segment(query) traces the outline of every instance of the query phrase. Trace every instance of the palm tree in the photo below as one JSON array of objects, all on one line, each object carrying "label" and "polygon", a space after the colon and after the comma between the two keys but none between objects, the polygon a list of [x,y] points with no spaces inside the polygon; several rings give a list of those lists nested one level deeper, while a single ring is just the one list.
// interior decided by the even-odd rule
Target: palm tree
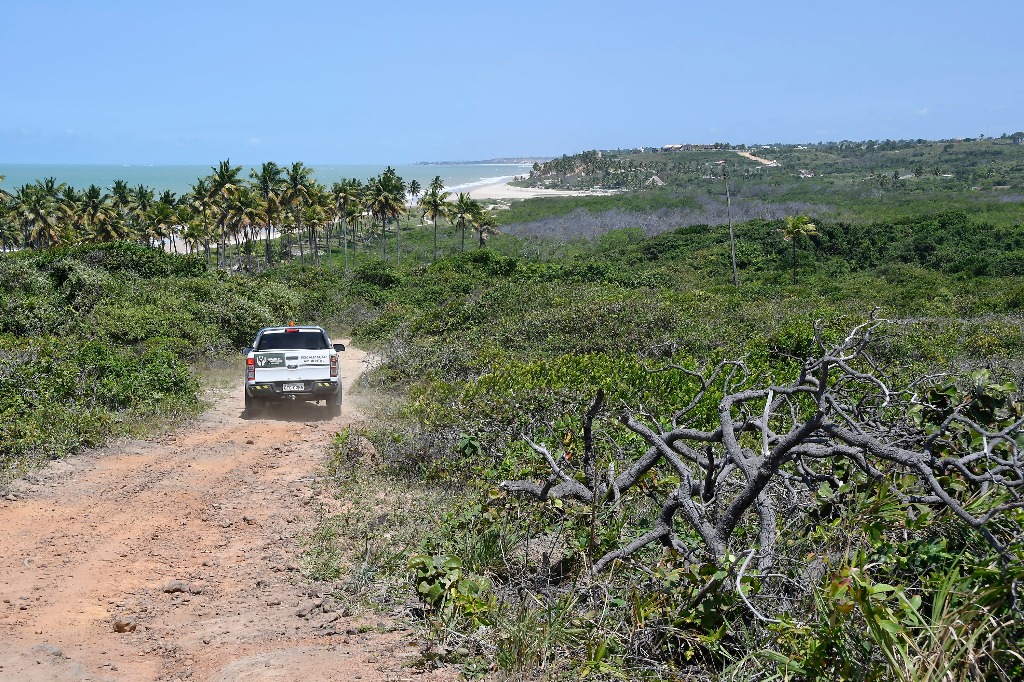
[{"label": "palm tree", "polygon": [[[423,215],[429,217],[432,221],[434,230],[433,259],[436,263],[438,257],[437,242],[437,218],[444,215],[451,193],[443,190],[443,184],[437,186],[432,182],[419,203],[422,210],[421,215],[421,223]],[[434,180],[439,181],[441,177],[437,176]]]},{"label": "palm tree", "polygon": [[360,241],[360,233],[362,232],[363,220],[368,209],[366,188],[361,181],[354,179],[351,182],[353,183],[352,190],[355,197],[347,208],[346,221],[350,228],[353,248],[353,261],[358,255],[358,245]]},{"label": "palm tree", "polygon": [[179,202],[175,208],[175,221],[176,229],[171,235],[171,251],[178,254],[178,250],[176,238],[179,234],[186,244],[186,251],[190,256],[192,252],[192,244],[188,240],[188,233],[192,225],[195,221],[195,215],[190,204],[184,201],[185,197],[182,197],[183,200]]},{"label": "palm tree", "polygon": [[18,241],[19,233],[14,222],[8,219],[8,215],[12,210],[10,205],[5,201],[0,201],[0,251],[5,252],[16,247]]},{"label": "palm tree", "polygon": [[242,269],[242,245],[240,241],[244,243],[247,268],[251,268],[252,262],[251,246],[256,237],[257,230],[266,223],[266,207],[260,194],[254,187],[242,186],[232,196],[229,205],[229,215],[228,222],[230,233],[234,236],[238,260],[238,268]]},{"label": "palm tree", "polygon": [[146,237],[151,246],[159,242],[163,248],[163,240],[171,235],[176,218],[176,214],[172,206],[162,201],[157,201],[148,206],[143,220],[146,228]]},{"label": "palm tree", "polygon": [[317,235],[318,228],[325,220],[326,215],[323,207],[323,203],[319,201],[311,201],[302,209],[302,217],[303,223],[309,234],[311,263],[318,262],[319,246]]},{"label": "palm tree", "polygon": [[132,215],[133,205],[131,189],[125,181],[119,179],[114,181],[111,191],[111,199],[112,207],[116,214],[116,219],[119,225],[118,234],[118,239],[129,239],[135,236],[136,223]]},{"label": "palm tree", "polygon": [[401,257],[401,232],[400,219],[407,211],[407,187],[404,181],[396,172],[394,168],[388,166],[382,176],[382,180],[391,199],[387,208],[388,217],[393,218],[396,224],[396,258],[399,265]]},{"label": "palm tree", "polygon": [[386,215],[388,200],[385,185],[381,182],[381,178],[378,176],[368,180],[365,186],[366,205],[370,212],[371,218],[371,226],[379,219],[381,223],[380,243],[381,253],[381,260],[385,258],[385,251],[384,216]]},{"label": "palm tree", "polygon": [[110,195],[103,192],[101,188],[92,183],[83,193],[79,205],[79,211],[84,232],[87,239],[91,241],[100,242],[116,241],[122,238],[118,216],[112,204]]},{"label": "palm tree", "polygon": [[13,216],[16,223],[22,230],[23,242],[40,248],[60,245],[67,240],[59,218],[62,211],[53,178],[44,181],[39,181],[31,185],[27,184],[17,190],[14,199]]},{"label": "palm tree", "polygon": [[404,201],[404,183],[396,176],[391,176],[395,172],[389,167],[385,174],[371,179],[367,184],[367,205],[373,217],[381,223],[381,258],[386,259],[386,224],[392,218],[397,218],[405,212]]},{"label": "palm tree", "polygon": [[210,240],[212,232],[210,228],[209,219],[213,206],[211,195],[209,178],[200,178],[192,185],[188,202],[199,219],[198,225],[190,226],[190,236],[197,240],[201,239],[204,246],[204,254],[208,264],[210,255]]},{"label": "palm tree", "polygon": [[250,170],[251,185],[261,198],[264,205],[266,218],[265,253],[266,261],[269,266],[272,262],[271,239],[276,219],[281,210],[281,198],[285,188],[284,169],[273,162],[264,162],[258,173],[255,168]]},{"label": "palm tree", "polygon": [[46,237],[50,246],[58,246],[64,243],[75,240],[76,236],[72,226],[78,198],[77,193],[65,183],[58,183],[55,178],[51,177],[35,183],[45,195],[49,207],[53,228]]},{"label": "palm tree", "polygon": [[201,244],[205,247],[205,255],[208,263],[209,259],[209,252],[210,234],[208,222],[196,218],[195,212],[189,207],[189,211],[192,217],[185,225],[184,231],[182,236],[189,253],[198,253]]},{"label": "palm tree", "polygon": [[[417,180],[413,179],[408,183],[408,194],[410,198],[410,204],[415,205],[419,196],[421,195],[422,191],[420,184]],[[422,215],[421,213],[420,225],[422,226]]]},{"label": "palm tree", "polygon": [[349,268],[348,256],[349,222],[349,215],[354,204],[358,203],[361,183],[354,178],[333,183],[331,189],[334,205],[335,220],[341,222],[341,229],[339,233],[339,247],[343,248],[345,269]]},{"label": "palm tree", "polygon": [[209,177],[209,195],[212,206],[216,212],[217,216],[215,223],[218,242],[218,265],[222,263],[227,267],[228,261],[226,251],[229,226],[231,200],[238,190],[241,184],[240,178],[241,166],[232,166],[229,159],[218,163]]},{"label": "palm tree", "polygon": [[[12,209],[10,203],[14,197],[0,187],[0,251],[7,251],[9,248],[13,248],[16,242],[18,233],[15,224],[7,219],[7,215]],[[0,175],[0,184],[5,180],[5,176]]]},{"label": "palm tree", "polygon": [[481,207],[479,203],[471,198],[468,193],[459,193],[455,202],[449,210],[449,217],[453,223],[458,222],[462,231],[461,250],[465,252],[465,244],[466,228],[467,222],[471,221],[481,212]]},{"label": "palm tree", "polygon": [[319,231],[322,226],[326,230],[325,241],[327,247],[326,251],[329,256],[330,234],[327,224],[327,216],[331,214],[333,209],[333,198],[329,191],[321,184],[313,180],[310,186],[309,195],[309,200],[303,211],[304,223],[307,228],[311,249],[311,260],[318,263],[320,250]]},{"label": "palm tree", "polygon": [[437,240],[437,218],[446,216],[448,203],[451,193],[444,190],[444,185],[440,175],[434,177],[419,204],[421,209],[421,224],[424,216],[430,217],[432,221],[434,230],[433,259],[435,263],[438,257]]},{"label": "palm tree", "polygon": [[797,284],[797,271],[796,242],[799,237],[811,237],[819,235],[815,224],[811,223],[809,217],[802,215],[796,216],[787,216],[784,222],[784,226],[782,231],[784,240],[791,242],[792,248],[792,268],[793,284]]},{"label": "palm tree", "polygon": [[35,199],[31,196],[35,191],[32,185],[27,184],[16,189],[11,202],[9,210],[11,222],[20,230],[20,242],[25,249],[30,246],[29,236],[34,226],[34,209],[28,206]]},{"label": "palm tree", "polygon": [[77,191],[74,187],[65,185],[58,195],[58,203],[60,211],[57,219],[63,223],[62,228],[65,233],[67,241],[82,243],[86,241],[81,206],[84,193]]},{"label": "palm tree", "polygon": [[472,221],[472,225],[478,236],[480,250],[485,248],[486,239],[498,233],[497,229],[498,221],[490,212],[481,211],[474,216]]},{"label": "palm tree", "polygon": [[155,191],[140,184],[129,191],[130,203],[129,212],[136,227],[136,235],[140,242],[152,245],[155,235],[155,230],[150,221],[150,210],[155,201]]},{"label": "palm tree", "polygon": [[299,239],[300,255],[300,262],[304,264],[304,252],[302,240],[302,212],[309,202],[311,193],[313,169],[306,166],[301,162],[295,162],[285,170],[285,177],[284,190],[282,194],[282,207],[287,209],[291,216],[293,224]]}]

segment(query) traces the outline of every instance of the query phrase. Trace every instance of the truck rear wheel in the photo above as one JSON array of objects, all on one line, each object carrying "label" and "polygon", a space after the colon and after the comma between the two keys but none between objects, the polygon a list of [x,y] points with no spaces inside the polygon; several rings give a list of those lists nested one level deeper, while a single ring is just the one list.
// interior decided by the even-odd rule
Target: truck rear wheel
[{"label": "truck rear wheel", "polygon": [[247,416],[253,416],[263,405],[264,401],[250,396],[246,393],[244,396],[244,410]]},{"label": "truck rear wheel", "polygon": [[333,417],[339,416],[341,412],[342,400],[342,387],[339,385],[337,393],[326,401],[328,413]]}]

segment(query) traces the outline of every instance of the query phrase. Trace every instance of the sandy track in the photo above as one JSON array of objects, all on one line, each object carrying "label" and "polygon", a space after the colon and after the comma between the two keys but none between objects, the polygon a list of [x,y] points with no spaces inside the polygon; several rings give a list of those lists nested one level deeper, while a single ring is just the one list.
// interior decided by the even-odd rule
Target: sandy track
[{"label": "sandy track", "polygon": [[778,161],[759,157],[747,151],[736,150],[736,153],[740,156],[768,166],[778,166],[780,165]]},{"label": "sandy track", "polygon": [[[123,442],[56,463],[14,484],[7,499],[0,500],[0,680],[216,680],[358,680],[443,679],[445,674],[418,675],[409,665],[417,653],[408,630],[374,616],[355,617],[329,597],[332,586],[311,584],[300,577],[298,536],[315,522],[319,505],[331,503],[314,489],[314,475],[333,433],[359,417],[348,400],[339,418],[327,419],[325,407],[315,404],[284,405],[259,419],[244,419],[240,386],[211,391],[212,408],[198,419],[158,439]],[[342,371],[348,386],[362,369],[363,353],[350,347],[343,357]],[[115,633],[114,622],[137,620],[135,631]]]}]

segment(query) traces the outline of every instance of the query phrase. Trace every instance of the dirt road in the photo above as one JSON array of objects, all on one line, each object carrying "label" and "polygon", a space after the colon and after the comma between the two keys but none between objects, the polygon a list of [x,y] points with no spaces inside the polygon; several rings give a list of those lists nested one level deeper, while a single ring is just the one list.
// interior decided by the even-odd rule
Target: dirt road
[{"label": "dirt road", "polygon": [[764,158],[756,156],[750,152],[737,150],[737,154],[748,159],[755,161],[764,165],[775,167],[781,165],[778,161]]},{"label": "dirt road", "polygon": [[[57,463],[16,483],[0,502],[0,680],[144,681],[149,680],[358,680],[447,679],[444,671],[421,675],[409,665],[418,655],[409,631],[386,619],[371,615],[355,616],[329,596],[333,586],[310,584],[300,576],[298,537],[314,523],[320,500],[314,488],[314,475],[333,433],[359,417],[348,399],[338,418],[327,419],[325,407],[314,404],[286,405],[258,419],[244,419],[240,385],[212,391],[213,407],[199,418],[158,439],[122,442]],[[349,348],[341,369],[349,387],[362,368],[363,353]]]}]

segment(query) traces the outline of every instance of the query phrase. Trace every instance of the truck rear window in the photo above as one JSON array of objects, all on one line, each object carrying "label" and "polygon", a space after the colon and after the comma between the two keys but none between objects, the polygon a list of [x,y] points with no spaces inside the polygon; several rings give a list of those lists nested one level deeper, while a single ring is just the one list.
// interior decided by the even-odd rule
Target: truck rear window
[{"label": "truck rear window", "polygon": [[265,333],[261,338],[256,351],[262,351],[288,349],[311,350],[325,350],[330,348],[323,334],[316,331],[300,331],[295,332]]}]

